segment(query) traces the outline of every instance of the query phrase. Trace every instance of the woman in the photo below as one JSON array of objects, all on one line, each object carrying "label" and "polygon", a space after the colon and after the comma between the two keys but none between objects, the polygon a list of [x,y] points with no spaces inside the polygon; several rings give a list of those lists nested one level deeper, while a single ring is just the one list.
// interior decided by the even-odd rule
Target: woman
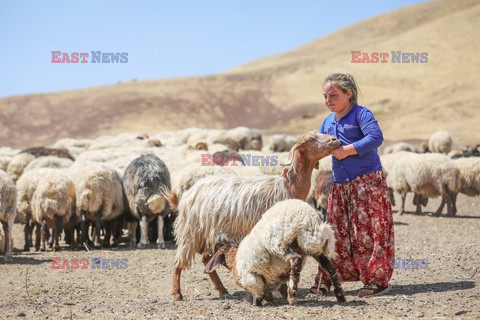
[{"label": "woman", "polygon": [[[328,76],[323,83],[323,92],[327,108],[332,112],[323,122],[320,129],[321,133],[333,135],[341,141],[341,146],[332,152],[333,182],[327,209],[327,220],[335,230],[337,258],[333,262],[338,272],[340,281],[361,281],[365,286],[358,291],[358,297],[366,297],[387,293],[390,289],[389,282],[393,273],[392,262],[394,258],[394,239],[392,209],[388,189],[377,150],[383,141],[383,135],[373,115],[368,109],[357,104],[358,89],[354,79],[350,74],[336,73]],[[330,290],[331,284],[328,274],[320,267],[310,292],[323,296]]]}]

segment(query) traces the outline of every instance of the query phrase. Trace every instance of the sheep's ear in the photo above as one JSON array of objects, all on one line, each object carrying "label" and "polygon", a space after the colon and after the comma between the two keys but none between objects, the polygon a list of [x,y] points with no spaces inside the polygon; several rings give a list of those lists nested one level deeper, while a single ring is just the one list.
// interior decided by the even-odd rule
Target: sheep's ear
[{"label": "sheep's ear", "polygon": [[223,251],[222,250],[218,250],[210,260],[205,266],[204,273],[210,273],[212,272],[220,265],[225,261],[225,255]]}]

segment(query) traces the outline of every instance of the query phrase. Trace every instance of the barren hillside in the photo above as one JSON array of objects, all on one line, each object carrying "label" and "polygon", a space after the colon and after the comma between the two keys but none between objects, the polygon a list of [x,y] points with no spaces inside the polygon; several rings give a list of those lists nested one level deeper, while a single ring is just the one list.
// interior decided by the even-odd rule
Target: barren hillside
[{"label": "barren hillside", "polygon": [[[276,56],[260,59],[218,75],[190,78],[142,81],[63,92],[8,97],[0,99],[0,144],[19,148],[42,144],[49,144],[63,137],[93,137],[102,134],[116,134],[128,131],[144,132],[152,134],[164,129],[179,129],[192,126],[215,128],[226,128],[242,125],[259,128],[267,132],[283,132],[298,133],[318,127],[327,112],[323,104],[321,85],[324,76],[332,72],[350,72],[356,76],[361,90],[360,103],[371,108],[379,120],[387,140],[422,139],[437,129],[448,129],[458,144],[480,143],[480,133],[476,129],[480,88],[480,58],[477,51],[480,46],[480,0],[443,0],[416,5],[388,13],[345,28],[289,52]],[[352,63],[352,51],[389,53],[388,63]],[[428,53],[428,63],[391,63],[391,50],[407,53]]]}]

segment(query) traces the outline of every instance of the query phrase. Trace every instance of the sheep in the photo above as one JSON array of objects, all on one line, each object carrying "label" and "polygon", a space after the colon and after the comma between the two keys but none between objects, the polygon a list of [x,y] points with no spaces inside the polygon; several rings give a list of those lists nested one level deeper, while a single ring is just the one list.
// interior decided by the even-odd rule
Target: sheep
[{"label": "sheep", "polygon": [[200,179],[210,175],[220,174],[224,174],[227,172],[219,166],[201,166],[197,164],[193,164],[185,167],[176,174],[173,185],[173,190],[175,194],[179,199],[188,190]]},{"label": "sheep", "polygon": [[113,239],[110,239],[111,231],[116,229],[115,226],[116,219],[123,213],[124,207],[124,194],[121,177],[114,168],[103,164],[84,165],[78,172],[78,175],[75,180],[76,198],[76,210],[77,218],[81,223],[81,242],[86,243],[88,236],[88,221],[95,223],[95,228],[94,247],[100,247],[100,231],[102,227],[102,222],[105,226],[106,232],[104,242],[105,246],[112,245],[116,245],[119,236],[114,232]]},{"label": "sheep", "polygon": [[8,165],[12,157],[8,156],[0,156],[0,170],[7,171]]},{"label": "sheep", "polygon": [[62,158],[55,156],[43,156],[33,160],[25,167],[24,172],[34,169],[41,168],[66,168],[71,166],[74,162],[68,158]]},{"label": "sheep", "polygon": [[[248,234],[264,212],[270,208],[275,203],[285,199],[294,198],[305,200],[310,188],[310,181],[312,170],[318,165],[318,161],[332,152],[340,143],[336,138],[312,131],[305,134],[295,145],[289,153],[289,161],[286,165],[288,169],[283,176],[253,176],[217,175],[205,177],[196,182],[191,189],[185,192],[179,203],[174,193],[168,195],[169,202],[174,209],[178,208],[178,216],[174,226],[177,245],[177,251],[174,264],[173,293],[173,299],[177,301],[183,299],[180,289],[180,278],[182,270],[190,267],[196,252],[203,254],[203,263],[207,264],[209,256],[215,248],[218,236],[222,234],[230,238],[240,238]],[[228,294],[215,271],[210,274],[210,279],[221,296]]]},{"label": "sheep", "polygon": [[[67,231],[73,228],[76,224],[75,217],[75,203],[76,199],[74,182],[66,173],[59,170],[55,170],[40,178],[38,185],[33,195],[32,202],[32,215],[36,223],[41,224],[41,229],[37,227],[36,234],[37,239],[36,250],[45,251],[45,244],[47,232],[47,228],[53,228],[53,243],[52,248],[54,252],[60,250],[59,243],[59,239],[62,227]],[[73,248],[74,243],[73,239],[70,239],[70,243]],[[73,235],[73,231],[69,234]]]},{"label": "sheep", "polygon": [[[92,141],[89,147],[90,150],[110,149],[115,148],[123,148],[127,146],[130,147],[144,147],[148,143],[146,139],[143,138],[141,134],[135,133],[124,133],[116,136],[104,135],[106,136],[101,136]],[[139,137],[142,137],[140,140]]]},{"label": "sheep", "polygon": [[416,150],[415,146],[405,142],[401,142],[385,147],[383,154],[395,153],[398,152],[403,151],[412,152],[416,152]]},{"label": "sheep", "polygon": [[32,234],[34,226],[34,222],[32,214],[32,209],[31,204],[34,193],[38,185],[40,178],[52,172],[55,169],[47,168],[40,168],[27,171],[16,181],[17,197],[17,217],[20,223],[25,224],[24,233],[25,240],[24,251],[29,251],[31,246],[33,246]]},{"label": "sheep", "polygon": [[262,137],[261,132],[257,129],[249,128],[240,126],[227,131],[227,136],[233,140],[238,142],[240,146],[240,149],[247,150],[261,150],[263,145],[262,142]]},{"label": "sheep", "polygon": [[92,141],[91,139],[80,139],[64,138],[57,141],[52,145],[51,144],[51,148],[55,148],[66,149],[75,148],[88,149]]},{"label": "sheep", "polygon": [[[445,155],[434,153],[418,154],[405,152],[394,154],[398,156],[394,165],[389,169],[387,179],[388,185],[394,190],[401,194],[402,198],[401,207],[398,214],[403,214],[405,197],[407,192],[413,192],[418,195],[429,198],[440,196],[446,201],[447,207],[448,215],[455,215],[452,199],[452,192],[456,191],[460,183],[460,178],[459,171],[450,159]],[[443,207],[441,207],[433,214],[437,216],[441,214]],[[421,206],[417,205],[417,211]]]},{"label": "sheep", "polygon": [[314,192],[311,201],[315,208],[318,208],[325,216],[327,209],[328,201],[328,197],[330,192],[333,181],[333,174],[332,170],[319,170],[315,177],[314,186]]},{"label": "sheep", "polygon": [[[163,195],[166,192],[171,192],[170,174],[168,169],[164,162],[156,156],[151,154],[144,154],[132,161],[125,171],[123,179],[123,183],[130,210],[133,216],[140,221],[141,233],[141,238],[137,248],[143,248],[149,245],[148,232],[148,222],[158,216],[158,231],[157,246],[162,249],[166,248],[163,233],[164,219],[170,212],[167,207],[167,202]],[[129,224],[130,245],[134,247],[135,241],[135,232],[137,225],[136,221]]]},{"label": "sheep", "polygon": [[430,137],[428,141],[428,150],[431,152],[447,154],[451,151],[452,143],[452,139],[450,135],[447,131],[441,130],[443,131],[437,131],[433,133]]},{"label": "sheep", "polygon": [[71,155],[67,149],[48,148],[46,147],[31,147],[33,148],[28,148],[21,151],[19,152],[22,153],[28,153],[34,155],[37,159],[37,157],[48,156],[55,156],[61,158],[67,158],[73,161],[75,160],[73,156]]},{"label": "sheep", "polygon": [[0,220],[2,223],[3,229],[5,236],[5,240],[4,261],[12,261],[12,230],[14,222],[16,215],[16,202],[17,192],[13,180],[9,177],[7,173],[0,169]]},{"label": "sheep", "polygon": [[272,136],[270,139],[268,149],[275,152],[288,152],[291,148],[296,143],[297,139],[294,137],[290,135],[284,134],[277,134]]},{"label": "sheep", "polygon": [[448,153],[448,156],[453,159],[456,159],[462,157],[480,157],[480,149],[479,151],[478,147],[472,147],[468,146],[461,150],[453,150]]},{"label": "sheep", "polygon": [[[458,193],[462,193],[468,196],[476,196],[480,195],[480,159],[477,157],[469,157],[465,158],[458,158],[452,162],[459,171],[460,177],[460,182],[457,189],[452,193],[453,211],[455,214],[456,210],[456,200]],[[444,198],[439,208],[443,209],[445,202]]]},{"label": "sheep", "polygon": [[29,163],[35,159],[35,156],[31,154],[27,153],[20,153],[11,158],[7,168],[7,172],[14,182],[16,182],[20,177],[23,173],[25,168]]},{"label": "sheep", "polygon": [[254,306],[260,306],[264,298],[273,291],[289,280],[288,285],[287,298],[290,305],[295,305],[298,283],[301,271],[306,261],[306,256],[313,256],[329,274],[334,286],[334,291],[338,302],[346,302],[345,297],[331,259],[336,257],[334,231],[328,223],[323,223],[318,213],[307,203],[297,199],[289,199],[277,203],[264,213],[262,217],[247,236],[242,240],[239,246],[223,245],[214,255],[205,268],[205,273],[211,273],[218,265],[222,264],[232,271],[235,280],[238,285],[252,294]]}]

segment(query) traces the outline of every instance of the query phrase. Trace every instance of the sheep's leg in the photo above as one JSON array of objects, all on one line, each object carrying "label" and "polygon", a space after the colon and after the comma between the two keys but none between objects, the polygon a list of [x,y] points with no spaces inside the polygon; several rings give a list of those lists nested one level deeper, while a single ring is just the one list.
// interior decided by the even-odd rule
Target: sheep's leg
[{"label": "sheep's leg", "polygon": [[136,244],[136,231],[138,224],[138,222],[136,221],[129,221],[127,224],[128,228],[129,240],[129,246],[130,248],[134,248]]},{"label": "sheep's leg", "polygon": [[392,188],[387,188],[389,189],[389,193],[392,206],[395,206],[396,204],[395,199],[394,192]]},{"label": "sheep's leg", "polygon": [[81,210],[81,241],[83,245],[87,245],[88,237],[88,223],[85,210]]},{"label": "sheep's leg", "polygon": [[455,197],[456,199],[456,195],[454,195],[454,193],[448,191],[446,195],[447,208],[447,212],[448,216],[455,216],[456,211],[453,202],[453,198]]},{"label": "sheep's leg", "polygon": [[45,218],[43,218],[41,226],[40,237],[40,243],[39,250],[42,251],[46,251],[46,247],[47,235],[48,231],[47,228],[47,224]]},{"label": "sheep's leg", "polygon": [[182,269],[178,267],[175,267],[174,269],[173,280],[172,290],[173,298],[174,301],[179,301],[183,300],[183,296],[181,293],[180,281]]},{"label": "sheep's leg", "polygon": [[398,212],[399,215],[403,215],[403,214],[405,210],[404,207],[405,209],[405,205],[406,193],[404,192],[402,193],[401,194],[401,206]]},{"label": "sheep's leg", "polygon": [[[221,280],[215,270],[211,271],[213,272],[208,273],[210,279],[214,286],[215,290],[217,290],[220,298],[224,298],[227,296],[229,296],[229,292],[227,290],[224,286]],[[206,254],[202,254],[202,262],[205,266],[209,262],[212,257],[212,255]]]},{"label": "sheep's leg", "polygon": [[100,211],[97,213],[95,221],[95,228],[94,243],[94,247],[98,248],[101,247],[101,238],[100,234],[102,227],[102,219],[101,208]]},{"label": "sheep's leg", "polygon": [[141,216],[140,222],[141,236],[140,241],[137,247],[141,249],[142,248],[146,248],[149,244],[150,243],[148,237],[148,223],[147,218],[144,214],[143,216]]},{"label": "sheep's leg", "polygon": [[439,207],[435,213],[432,215],[436,216],[440,216],[446,203],[447,203],[447,209],[449,205],[448,202],[449,202],[449,198],[448,194],[442,194],[442,201]]},{"label": "sheep's leg", "polygon": [[452,204],[453,216],[455,216],[457,211],[456,202],[457,197],[458,193],[454,192],[456,193],[451,193],[452,199],[451,197],[452,201]]},{"label": "sheep's leg", "polygon": [[52,231],[51,233],[49,228],[47,228],[46,235],[47,235],[48,243],[49,248],[52,248],[53,244],[53,233]]},{"label": "sheep's leg", "polygon": [[33,230],[36,225],[36,224],[32,219],[28,219],[28,223],[30,228],[29,231],[29,247],[33,247]]},{"label": "sheep's leg", "polygon": [[55,215],[55,223],[53,233],[53,241],[52,248],[54,252],[58,251],[60,248],[59,244],[59,240],[61,235],[62,227],[62,223],[63,217],[57,215],[56,217]]},{"label": "sheep's leg", "polygon": [[70,246],[70,249],[75,249],[77,245],[77,243],[75,237],[75,227],[71,227],[67,230],[65,230],[65,231],[68,236],[68,242]]},{"label": "sheep's leg", "polygon": [[338,302],[344,302],[346,301],[343,290],[339,281],[335,268],[329,259],[323,254],[319,255],[321,256],[315,257],[315,258],[320,264],[323,269],[328,272],[331,281],[334,287],[334,293]]},{"label": "sheep's leg", "polygon": [[41,234],[41,227],[36,221],[35,223],[35,228],[36,226],[35,233],[36,237],[35,246],[35,251],[39,251],[40,250]]},{"label": "sheep's leg", "polygon": [[421,204],[421,196],[417,194],[414,194],[413,204],[416,206],[416,214],[420,214],[422,213]]},{"label": "sheep's leg", "polygon": [[105,234],[103,244],[104,247],[109,247],[111,243],[110,238],[111,240],[112,234],[112,229],[113,221],[111,220],[104,220],[103,225],[104,223]]},{"label": "sheep's leg", "polygon": [[12,257],[12,235],[11,231],[13,226],[13,220],[10,220],[6,222],[2,221],[3,228],[5,236],[4,261],[9,262],[13,260]]},{"label": "sheep's leg", "polygon": [[160,215],[159,215],[157,219],[158,219],[157,229],[158,234],[157,241],[157,248],[161,249],[165,249],[165,244],[163,231],[164,227],[164,217]]},{"label": "sheep's leg", "polygon": [[[112,236],[111,234],[110,244],[111,247],[116,247],[121,236],[121,220],[118,218],[116,218],[112,220],[110,226]],[[120,227],[120,232],[119,230]]]},{"label": "sheep's leg", "polygon": [[31,231],[32,227],[29,222],[30,221],[27,221],[24,228],[24,237],[25,241],[24,250],[26,252],[30,251],[31,235]]},{"label": "sheep's leg", "polygon": [[290,305],[296,305],[297,301],[296,297],[297,295],[298,283],[300,278],[300,274],[302,267],[302,256],[296,253],[293,253],[293,257],[290,260],[290,279],[288,284],[287,295],[287,299]]}]

